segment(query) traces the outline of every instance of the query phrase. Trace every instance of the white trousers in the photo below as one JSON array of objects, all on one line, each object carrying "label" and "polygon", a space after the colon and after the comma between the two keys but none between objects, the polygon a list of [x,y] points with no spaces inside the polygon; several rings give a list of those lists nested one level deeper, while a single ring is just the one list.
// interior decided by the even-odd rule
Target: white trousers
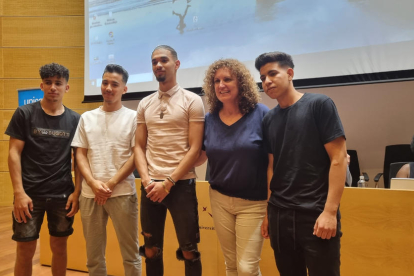
[{"label": "white trousers", "polygon": [[261,235],[261,225],[266,214],[267,200],[259,201],[253,201],[227,196],[220,193],[210,187],[210,198],[213,218],[218,238],[224,255],[226,266],[226,276],[261,276],[259,264],[264,239]]},{"label": "white trousers", "polygon": [[134,194],[109,198],[104,205],[98,205],[93,198],[86,198],[80,195],[80,210],[87,250],[87,265],[90,276],[107,276],[105,253],[107,237],[106,230],[108,215],[112,220],[119,244],[126,276],[141,276],[141,257],[139,256],[138,233],[138,217],[137,196]]}]

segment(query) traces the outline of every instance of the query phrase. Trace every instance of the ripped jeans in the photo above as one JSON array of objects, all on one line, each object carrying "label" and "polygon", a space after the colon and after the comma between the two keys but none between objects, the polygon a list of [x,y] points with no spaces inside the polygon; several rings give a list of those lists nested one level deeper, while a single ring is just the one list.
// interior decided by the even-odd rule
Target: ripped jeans
[{"label": "ripped jeans", "polygon": [[[167,208],[171,215],[175,228],[179,245],[176,255],[178,260],[184,260],[185,264],[185,276],[201,276],[202,272],[200,257],[197,245],[200,241],[198,210],[198,204],[196,194],[194,179],[177,181],[175,186],[172,187],[169,195],[167,195],[161,203],[151,201],[146,196],[146,192],[141,185],[141,205],[140,212],[142,233],[144,237],[145,245],[140,248],[140,255],[145,257],[145,248],[158,248],[158,254],[152,258],[145,258],[147,276],[162,276],[164,272],[163,261],[163,254],[164,232]],[[195,258],[191,260],[186,260],[183,255],[182,251],[191,251],[195,253]]]}]

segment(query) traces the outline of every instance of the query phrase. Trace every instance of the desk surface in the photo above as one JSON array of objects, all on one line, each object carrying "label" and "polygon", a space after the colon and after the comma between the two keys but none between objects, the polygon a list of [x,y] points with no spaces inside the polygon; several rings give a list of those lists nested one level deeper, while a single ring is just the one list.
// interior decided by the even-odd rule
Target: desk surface
[{"label": "desk surface", "polygon": [[[414,191],[392,190],[361,188],[345,188],[341,203],[342,225],[343,234],[341,242],[341,275],[348,276],[360,275],[367,276],[410,276],[414,275]],[[225,276],[224,261],[214,229],[213,221],[208,213],[210,208],[207,182],[197,182],[197,194],[199,202],[200,229],[201,235],[200,252],[202,253],[203,275],[210,276]],[[70,269],[85,270],[86,258],[85,245],[79,213],[75,219],[75,233],[69,238],[68,253],[68,265]],[[178,246],[173,225],[169,215],[166,224],[164,257],[166,270],[165,275],[184,275],[184,264],[175,259],[175,251]],[[108,229],[107,258],[108,273],[114,275],[123,275],[122,260],[114,231],[112,226],[109,222]],[[266,239],[262,254],[261,269],[263,275],[278,275],[270,243]],[[47,232],[47,227],[42,227],[41,240],[41,263],[50,265],[51,255],[48,243]],[[143,244],[142,234],[139,243]],[[137,180],[137,188],[141,182]]]}]

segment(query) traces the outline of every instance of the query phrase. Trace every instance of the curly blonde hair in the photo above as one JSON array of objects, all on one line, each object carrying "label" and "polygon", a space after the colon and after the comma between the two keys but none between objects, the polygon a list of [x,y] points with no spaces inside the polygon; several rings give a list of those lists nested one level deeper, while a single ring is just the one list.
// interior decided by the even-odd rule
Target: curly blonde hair
[{"label": "curly blonde hair", "polygon": [[260,99],[259,89],[251,74],[244,64],[235,59],[220,59],[211,64],[207,70],[202,88],[206,94],[210,113],[215,113],[220,111],[223,105],[218,99],[215,92],[214,79],[216,73],[218,69],[225,68],[229,69],[230,73],[237,79],[239,94],[239,100],[238,104],[241,113],[244,114],[248,113],[255,108]]}]

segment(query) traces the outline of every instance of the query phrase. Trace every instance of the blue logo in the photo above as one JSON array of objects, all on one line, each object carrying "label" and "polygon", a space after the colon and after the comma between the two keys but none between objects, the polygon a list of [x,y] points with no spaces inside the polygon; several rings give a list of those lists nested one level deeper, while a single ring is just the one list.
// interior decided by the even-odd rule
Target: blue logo
[{"label": "blue logo", "polygon": [[32,103],[39,101],[43,98],[43,91],[39,88],[33,88],[31,89],[19,89],[18,92],[18,100],[19,106],[20,106]]}]

